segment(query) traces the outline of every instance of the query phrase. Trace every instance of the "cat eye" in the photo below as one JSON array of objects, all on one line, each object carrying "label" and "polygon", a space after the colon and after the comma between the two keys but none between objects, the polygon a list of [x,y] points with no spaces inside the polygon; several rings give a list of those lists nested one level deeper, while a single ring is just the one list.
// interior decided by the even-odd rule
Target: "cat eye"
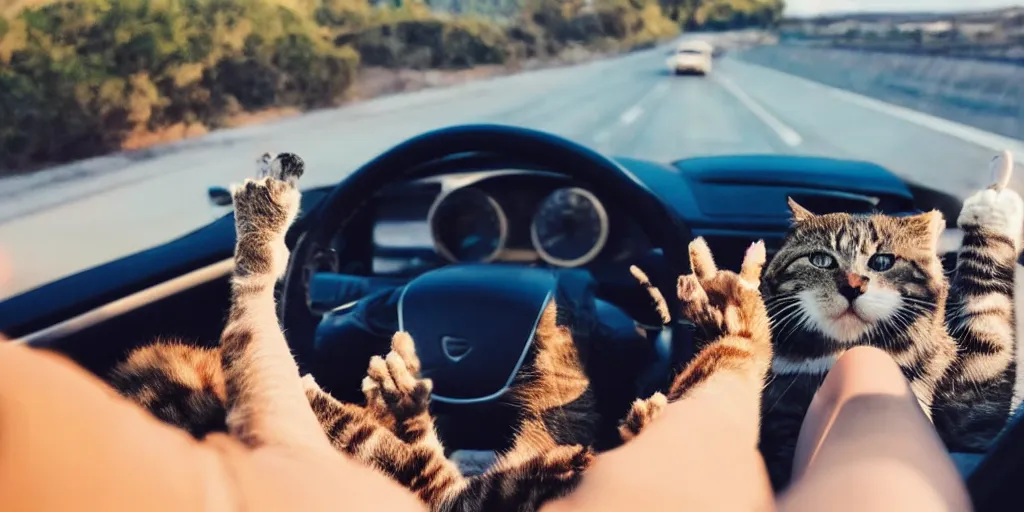
[{"label": "cat eye", "polygon": [[888,270],[894,266],[896,259],[894,255],[890,254],[878,253],[871,257],[868,262],[868,267],[872,270],[879,272]]},{"label": "cat eye", "polygon": [[835,258],[826,253],[820,252],[818,253],[813,253],[808,257],[811,264],[816,267],[823,269],[829,269],[834,268],[837,266]]}]

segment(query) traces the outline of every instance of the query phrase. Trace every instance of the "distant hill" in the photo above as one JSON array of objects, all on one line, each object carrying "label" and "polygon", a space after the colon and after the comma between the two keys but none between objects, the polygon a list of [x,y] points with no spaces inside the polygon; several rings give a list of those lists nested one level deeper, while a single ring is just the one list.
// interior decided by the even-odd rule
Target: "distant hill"
[{"label": "distant hill", "polygon": [[968,11],[831,14],[817,17],[786,18],[780,26],[780,39],[786,42],[838,49],[922,55],[991,61],[1019,65],[1024,63],[1024,6]]}]

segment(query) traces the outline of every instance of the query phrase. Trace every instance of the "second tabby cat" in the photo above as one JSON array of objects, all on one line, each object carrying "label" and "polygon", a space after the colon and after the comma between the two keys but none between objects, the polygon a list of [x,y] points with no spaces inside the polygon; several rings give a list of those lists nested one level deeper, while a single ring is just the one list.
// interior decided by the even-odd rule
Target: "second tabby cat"
[{"label": "second tabby cat", "polygon": [[984,451],[1009,418],[1016,368],[1015,358],[1014,273],[1024,231],[1024,203],[1016,192],[1006,188],[1013,165],[1008,153],[997,164],[996,184],[967,198],[957,221],[964,234],[953,278],[947,282],[937,250],[946,223],[938,210],[906,217],[836,213],[816,215],[790,199],[794,225],[766,270],[761,288],[772,317],[772,332],[775,354],[763,404],[761,447],[775,489],[788,485],[796,439],[810,401],[834,362],[848,347],[867,344],[887,351],[901,367],[919,401],[950,451]]}]

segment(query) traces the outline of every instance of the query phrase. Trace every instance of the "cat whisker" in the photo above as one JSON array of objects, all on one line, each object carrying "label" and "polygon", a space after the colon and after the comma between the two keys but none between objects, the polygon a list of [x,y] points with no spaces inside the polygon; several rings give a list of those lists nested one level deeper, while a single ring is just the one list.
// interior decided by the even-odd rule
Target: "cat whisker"
[{"label": "cat whisker", "polygon": [[892,325],[898,328],[897,333],[909,331],[912,327],[914,320],[910,313],[904,310],[897,310],[895,317],[896,321]]},{"label": "cat whisker", "polygon": [[811,324],[812,320],[805,310],[799,308],[797,315],[797,321],[791,324],[784,334],[781,337],[780,342],[788,342],[791,337],[802,330],[806,330],[809,325]]},{"label": "cat whisker", "polygon": [[778,404],[781,403],[786,395],[796,383],[798,379],[796,378],[792,378],[786,388],[780,393],[775,401],[772,405],[767,408],[763,414],[765,416],[773,411]]},{"label": "cat whisker", "polygon": [[798,301],[786,305],[773,312],[771,310],[769,313],[769,320],[772,322],[781,316],[784,317],[795,308],[799,308],[802,304]]},{"label": "cat whisker", "polygon": [[786,297],[779,299],[772,300],[765,303],[767,308],[772,308],[794,302],[798,302],[801,298],[794,296],[790,297]]},{"label": "cat whisker", "polygon": [[[773,323],[772,331],[780,333],[774,340],[775,345],[780,345],[787,340],[792,333],[791,328],[794,332],[809,318],[806,313],[802,308],[797,308],[787,313],[778,323]],[[784,329],[782,328],[790,323],[790,328]],[[796,322],[792,321],[799,320]]]},{"label": "cat whisker", "polygon": [[766,305],[771,304],[777,302],[788,300],[798,300],[799,298],[798,294],[794,293],[787,293],[789,294],[784,294],[771,297],[765,300]]},{"label": "cat whisker", "polygon": [[903,296],[901,298],[904,303],[909,303],[931,308],[936,308],[936,302],[912,297]]}]

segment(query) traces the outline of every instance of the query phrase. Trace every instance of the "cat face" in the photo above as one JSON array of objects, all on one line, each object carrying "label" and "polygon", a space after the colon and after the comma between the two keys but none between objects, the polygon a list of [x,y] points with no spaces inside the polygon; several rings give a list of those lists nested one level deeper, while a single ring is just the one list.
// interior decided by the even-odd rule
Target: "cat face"
[{"label": "cat face", "polygon": [[854,215],[839,213],[816,215],[789,200],[795,226],[765,272],[763,291],[773,318],[773,327],[784,331],[788,328],[816,331],[828,339],[841,344],[852,344],[874,333],[909,327],[918,316],[935,313],[939,299],[944,300],[946,285],[937,251],[938,239],[945,225],[942,215],[936,211],[905,217],[878,215]]}]

